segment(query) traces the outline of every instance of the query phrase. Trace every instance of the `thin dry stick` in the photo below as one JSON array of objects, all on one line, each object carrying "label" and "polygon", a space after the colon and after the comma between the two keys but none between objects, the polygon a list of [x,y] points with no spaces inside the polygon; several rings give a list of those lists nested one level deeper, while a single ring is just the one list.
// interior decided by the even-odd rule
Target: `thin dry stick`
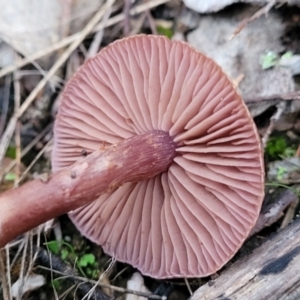
[{"label": "thin dry stick", "polygon": [[267,144],[268,139],[274,128],[275,124],[280,118],[284,111],[286,107],[286,103],[285,101],[281,101],[277,106],[277,109],[273,116],[270,119],[270,123],[263,137],[262,138],[262,142],[263,148],[265,148]]},{"label": "thin dry stick", "polygon": [[259,18],[264,14],[267,15],[271,8],[276,4],[277,0],[269,0],[269,3],[265,6],[259,10],[249,18],[247,18],[244,20],[242,22],[237,28],[234,32],[230,38],[230,40],[232,39],[238,34],[251,22]]},{"label": "thin dry stick", "polygon": [[[67,46],[73,42],[80,36],[80,32],[68,37],[44,49],[26,57],[15,64],[17,65],[11,65],[4,68],[0,71],[0,78],[20,68],[29,63],[55,51]],[[153,0],[135,7],[130,10],[130,15],[136,15],[143,12],[153,8],[159,5],[169,2],[171,0]],[[116,24],[122,21],[125,17],[123,13],[120,14],[115,16],[109,19],[108,21],[104,26],[102,23],[97,25],[92,31],[93,33]]]},{"label": "thin dry stick", "polygon": [[110,281],[113,282],[119,277],[126,271],[127,271],[129,267],[127,266],[125,267],[115,275],[113,279]]},{"label": "thin dry stick", "polygon": [[17,117],[20,117],[26,110],[36,97],[37,95],[42,89],[46,84],[48,80],[52,77],[65,62],[73,51],[77,48],[80,44],[92,30],[99,21],[104,16],[106,12],[113,4],[116,0],[109,0],[96,14],[90,21],[82,30],[77,38],[67,49],[59,58],[51,68],[47,74],[39,83],[36,87],[30,94],[21,106],[19,111]]},{"label": "thin dry stick", "polygon": [[11,268],[13,268],[17,262],[20,255],[22,251],[25,244],[25,239],[23,238],[16,241],[17,242],[7,244],[5,247],[8,247],[8,249],[18,246],[18,249],[13,259],[11,264]]},{"label": "thin dry stick", "polygon": [[17,296],[17,300],[21,300],[23,295],[23,289],[25,281],[25,265],[28,245],[29,237],[30,232],[26,232],[28,233],[25,233],[25,244],[23,249],[23,253],[21,262],[21,266],[19,276],[20,283]]},{"label": "thin dry stick", "polygon": [[[33,254],[33,235],[31,230],[25,237],[27,240],[24,242],[29,244],[29,262],[27,259],[26,262],[27,270],[25,275],[24,276],[24,284],[28,279],[28,278],[31,273],[38,253]],[[22,263],[23,265],[23,258],[27,256],[27,250],[25,254],[23,251]],[[25,250],[26,249],[22,250],[25,251]],[[25,260],[24,263],[25,265]],[[24,271],[25,273],[25,268]],[[39,244],[38,245],[39,247]]]},{"label": "thin dry stick", "polygon": [[32,250],[34,249],[33,244],[33,232],[32,230],[29,234],[29,246],[30,244],[29,251],[29,260],[27,264],[28,264],[26,275],[26,281],[29,276],[31,272],[34,265],[35,260],[37,257],[37,253],[33,254],[34,251]]},{"label": "thin dry stick", "polygon": [[152,34],[158,35],[156,34],[158,34],[157,30],[156,25],[151,14],[149,10],[145,12],[146,16],[148,20],[149,24]]},{"label": "thin dry stick", "polygon": [[296,201],[292,202],[288,208],[286,213],[280,226],[280,229],[282,229],[289,225],[290,224],[294,218],[296,211],[297,208],[299,204],[299,199],[297,196]]},{"label": "thin dry stick", "polygon": [[187,278],[184,278],[185,283],[189,292],[191,296],[193,295],[193,291],[192,291],[191,287]]},{"label": "thin dry stick", "polygon": [[136,20],[135,24],[132,29],[129,35],[129,36],[134,35],[140,33],[142,27],[145,21],[146,17],[146,13],[145,12],[139,16],[138,19],[139,20]]},{"label": "thin dry stick", "polygon": [[[33,260],[34,258],[32,252],[33,254],[33,237],[31,233],[32,232],[27,232],[24,237],[23,240],[24,242],[23,253],[21,261],[20,275],[19,280],[20,278],[20,283],[18,291],[17,300],[21,300],[23,295],[23,289],[26,282],[32,270],[33,266]],[[27,255],[28,243],[29,245],[29,256],[30,262],[27,261]],[[27,267],[27,271],[25,270],[25,266]]]},{"label": "thin dry stick", "polygon": [[[76,262],[72,268],[67,262],[63,261],[58,257],[50,252],[47,245],[47,250],[41,248],[37,248],[38,257],[38,261],[44,265],[49,266],[50,268],[51,281],[53,282],[54,278],[54,271],[56,270],[67,273],[69,275],[57,278],[55,278],[59,280],[72,278],[75,283],[75,287],[74,296],[77,292],[77,290],[80,290],[80,293],[85,295],[88,294],[91,289],[91,285],[84,282],[73,279],[72,275],[74,276],[78,275],[75,268]],[[94,299],[105,300],[111,299],[98,288],[93,292]],[[55,287],[53,285],[53,289],[55,294],[55,299],[59,299],[57,295]]]},{"label": "thin dry stick", "polygon": [[[47,127],[43,129],[43,131],[38,134],[22,151],[21,154],[21,158],[22,158],[38,143],[52,128],[53,124],[51,122]],[[16,164],[17,163],[16,159],[10,162],[10,163],[5,169],[2,175],[2,177],[0,177],[0,184],[6,174],[12,170]]]},{"label": "thin dry stick", "polygon": [[123,30],[123,34],[125,37],[129,35],[131,27],[130,20],[130,16],[131,0],[124,0],[123,8],[124,18],[123,24],[124,22]]},{"label": "thin dry stick", "polygon": [[78,276],[75,276],[68,274],[52,269],[42,266],[39,265],[38,268],[55,273],[56,274],[64,276],[66,278],[71,278],[85,282],[87,282],[95,285],[96,284],[101,287],[107,288],[112,290],[118,292],[125,294],[131,294],[148,298],[160,300],[166,300],[166,296],[162,296],[154,295],[150,293],[137,291],[123,288],[103,283],[97,281],[82,277]]},{"label": "thin dry stick", "polygon": [[[54,93],[55,92],[55,88],[63,83],[63,80],[59,78],[60,77],[54,75],[51,79],[50,84],[51,89]],[[33,66],[40,72],[37,74],[41,74],[44,78],[47,74],[47,71],[46,71],[40,67],[38,63],[36,61],[32,61]]]},{"label": "thin dry stick", "polygon": [[[47,248],[46,252],[47,254],[49,259],[50,273],[52,286],[54,294],[56,300],[59,299],[58,296],[56,289],[53,282],[54,282],[53,270],[52,263],[52,254],[51,256],[50,251],[48,247]],[[45,235],[45,239],[47,243],[47,239]],[[37,251],[38,253],[38,250]]]},{"label": "thin dry stick", "polygon": [[17,121],[16,127],[15,130],[15,140],[16,158],[15,174],[14,183],[14,187],[18,187],[18,183],[20,182],[20,178],[21,158],[21,140],[20,135],[21,129],[21,125],[20,121]]},{"label": "thin dry stick", "polygon": [[[15,132],[15,137],[16,157],[15,178],[14,183],[14,187],[15,187],[19,186],[17,184],[19,180],[20,175],[21,157],[21,139],[20,137],[21,125],[19,120],[16,125]],[[14,72],[14,97],[15,113],[16,115],[18,111],[20,106],[21,101],[20,84],[18,75],[16,70],[16,72]],[[16,61],[18,60],[18,55],[16,54],[15,53]]]},{"label": "thin dry stick", "polygon": [[10,290],[8,286],[7,277],[6,278],[5,262],[4,264],[5,258],[4,258],[5,256],[4,249],[0,249],[0,277],[2,285],[3,297],[5,299],[11,299]]},{"label": "thin dry stick", "polygon": [[10,90],[10,86],[11,80],[10,76],[6,76],[4,85],[2,101],[2,106],[0,120],[0,136],[1,136],[3,131],[4,131],[7,115],[9,106]]},{"label": "thin dry stick", "polygon": [[51,68],[47,74],[32,91],[21,106],[17,113],[11,118],[7,127],[0,141],[0,165],[2,161],[11,138],[16,125],[17,121],[32,103],[38,94],[45,86],[48,81],[59,69],[63,65],[70,55],[86,37],[104,15],[107,10],[111,7],[115,0],[109,0],[102,7],[84,28],[80,33],[76,40],[71,44],[59,58]]},{"label": "thin dry stick", "polygon": [[116,261],[116,259],[114,258],[112,258],[110,263],[108,267],[100,276],[98,280],[93,286],[90,290],[89,293],[88,293],[81,299],[83,300],[87,298],[89,300],[90,298],[93,294],[97,287],[104,277],[105,276],[106,276],[113,267]]},{"label": "thin dry stick", "polygon": [[15,128],[17,120],[16,115],[14,115],[10,120],[0,140],[0,165],[2,165],[3,160],[7,150],[9,144],[12,138]]},{"label": "thin dry stick", "polygon": [[6,271],[7,281],[9,292],[10,297],[9,300],[12,300],[12,295],[11,286],[12,288],[11,279],[11,273],[10,262],[9,247],[7,246],[5,247],[6,259]]},{"label": "thin dry stick", "polygon": [[[40,82],[27,98],[20,108],[17,115],[16,113],[10,120],[5,131],[0,140],[0,164],[1,164],[5,154],[15,128],[17,120],[26,110],[33,101],[41,89],[45,86],[47,82],[56,72],[62,64],[63,64],[70,54],[82,41],[89,32],[89,30],[92,31],[93,25],[96,18],[97,17],[101,18],[101,14],[103,16],[105,9],[101,9],[98,13],[87,25],[81,32],[69,37],[58,43],[46,49],[46,51],[41,51],[33,56],[28,57],[25,64],[23,59],[17,66],[13,66],[9,69],[6,68],[0,71],[0,77],[8,73],[13,71],[27,63],[44,55],[50,53],[55,50],[59,49],[73,42],[73,43],[64,53],[60,58],[53,66],[48,73]],[[154,7],[167,2],[171,0],[154,0],[136,7],[130,10],[131,15],[135,15]],[[119,22],[124,19],[124,14],[120,14],[115,17],[110,19],[106,24],[106,27],[110,26]],[[97,26],[94,29],[95,32],[100,30],[105,27],[102,23]],[[110,2],[106,4],[106,7],[110,8]]]},{"label": "thin dry stick", "polygon": [[[62,293],[60,295],[58,299],[60,300],[61,299],[65,299],[69,294],[72,290],[77,288],[76,284],[73,285],[66,290]],[[76,293],[75,291],[74,296]]]},{"label": "thin dry stick", "polygon": [[86,60],[92,57],[96,55],[96,54],[99,50],[103,37],[104,32],[104,28],[106,25],[108,21],[112,11],[112,10],[110,7],[105,14],[101,23],[103,24],[103,29],[101,29],[96,33],[90,46],[87,53],[85,61]]},{"label": "thin dry stick", "polygon": [[286,93],[282,94],[274,94],[269,96],[265,96],[253,98],[244,99],[245,102],[248,103],[254,103],[264,101],[284,100],[286,101],[295,100],[300,100],[300,91],[297,91],[295,92]]},{"label": "thin dry stick", "polygon": [[283,216],[283,211],[289,206],[293,203],[297,202],[298,197],[293,191],[289,190],[286,190],[278,196],[273,203],[263,208],[254,227],[251,231],[249,235],[249,236],[253,236],[256,233],[260,231],[264,228],[272,225],[273,224]]},{"label": "thin dry stick", "polygon": [[19,179],[20,180],[16,183],[19,185],[20,183],[26,176],[33,166],[37,161],[45,152],[48,148],[51,143],[52,143],[52,138],[41,150],[36,156],[34,159],[26,169],[22,175]]},{"label": "thin dry stick", "polygon": [[[3,132],[4,127],[4,125],[2,129],[2,125],[0,123],[1,129],[0,127],[2,138],[1,136],[0,143],[0,165],[2,165],[3,159],[6,152],[12,136],[14,130],[14,126],[9,130],[5,129],[7,130]],[[7,77],[5,81],[5,92],[3,101],[6,102],[7,100],[7,106],[9,102],[9,98],[10,82],[11,81],[10,77]],[[6,112],[5,114],[5,119],[6,117]],[[6,126],[9,127],[9,126],[10,125]]]}]

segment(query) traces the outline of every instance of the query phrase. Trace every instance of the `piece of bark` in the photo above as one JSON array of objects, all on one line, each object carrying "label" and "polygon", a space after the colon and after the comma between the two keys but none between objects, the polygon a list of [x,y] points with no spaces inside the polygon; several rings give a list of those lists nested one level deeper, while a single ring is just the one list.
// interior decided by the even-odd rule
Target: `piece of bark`
[{"label": "piece of bark", "polygon": [[263,208],[253,229],[251,230],[250,235],[251,236],[260,231],[264,228],[270,226],[283,216],[283,211],[290,205],[298,200],[298,197],[293,191],[285,189],[278,197],[277,196],[274,202],[267,206],[268,207]]},{"label": "piece of bark", "polygon": [[113,190],[126,182],[136,182],[150,178],[165,171],[172,162],[175,155],[175,144],[167,132],[159,131],[153,131],[148,133],[132,137],[110,147],[106,150],[99,150],[85,157],[80,159],[71,166],[51,175],[48,179],[31,181],[16,189],[7,191],[0,195],[0,206],[1,210],[0,223],[0,248],[19,235],[53,218],[88,204],[95,200],[102,194]]},{"label": "piece of bark", "polygon": [[300,274],[299,270],[300,262],[300,218],[293,222],[293,223],[283,230],[275,234],[261,246],[252,253],[233,264],[230,268],[226,270],[216,279],[209,282],[198,289],[189,300],[208,300],[212,299],[225,300],[237,300],[241,299],[254,300],[262,300],[266,299],[275,300],[296,300],[300,299]]}]

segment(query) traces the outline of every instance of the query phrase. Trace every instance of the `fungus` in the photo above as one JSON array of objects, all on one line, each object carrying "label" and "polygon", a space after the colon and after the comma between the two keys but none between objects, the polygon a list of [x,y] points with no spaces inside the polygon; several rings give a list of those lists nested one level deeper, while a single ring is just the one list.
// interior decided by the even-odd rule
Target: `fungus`
[{"label": "fungus", "polygon": [[257,219],[263,198],[264,171],[259,138],[254,124],[245,105],[228,78],[214,62],[185,43],[169,40],[163,37],[141,35],[117,41],[103,50],[81,68],[66,86],[55,127],[55,143],[52,158],[53,170],[57,171],[75,162],[82,154],[83,150],[91,153],[103,145],[109,146],[131,137],[156,130],[167,132],[176,144],[176,155],[168,169],[150,179],[125,183],[114,191],[102,195],[93,202],[70,213],[70,218],[82,234],[103,247],[104,251],[120,261],[129,263],[140,270],[143,274],[158,278],[207,276],[217,271],[233,256],[243,243]]},{"label": "fungus", "polygon": [[[55,138],[52,160],[53,173],[48,182],[31,182],[0,196],[0,206],[4,216],[0,220],[0,247],[16,235],[60,214],[70,211],[69,216],[82,234],[103,247],[104,251],[120,261],[129,263],[140,270],[143,274],[158,278],[187,277],[202,277],[212,274],[222,267],[239,249],[256,222],[263,198],[264,182],[264,170],[260,142],[255,125],[243,101],[228,78],[214,62],[185,43],[177,41],[171,41],[164,37],[141,35],[124,39],[113,43],[83,65],[65,87],[55,126]],[[10,226],[17,218],[19,226]]]}]

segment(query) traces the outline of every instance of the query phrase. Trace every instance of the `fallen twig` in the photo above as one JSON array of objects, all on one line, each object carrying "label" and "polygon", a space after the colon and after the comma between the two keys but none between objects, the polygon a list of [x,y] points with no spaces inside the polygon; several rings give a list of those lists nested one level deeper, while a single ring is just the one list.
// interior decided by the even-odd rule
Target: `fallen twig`
[{"label": "fallen twig", "polygon": [[31,162],[30,164],[23,173],[20,177],[18,181],[16,183],[17,187],[20,183],[26,176],[33,166],[37,161],[45,152],[48,148],[51,143],[52,145],[52,140],[50,140],[40,151]]},{"label": "fallen twig", "polygon": [[25,242],[23,250],[23,253],[21,261],[21,265],[19,275],[20,284],[18,289],[17,300],[21,300],[23,295],[23,289],[25,282],[27,278],[25,277],[27,277],[25,273],[25,265],[27,265],[27,261],[26,259],[28,246],[29,240],[30,236],[29,238],[30,233],[28,231],[25,235]]},{"label": "fallen twig", "polygon": [[9,76],[8,75],[5,79],[4,87],[3,91],[2,102],[1,112],[0,121],[0,135],[1,137],[2,133],[4,130],[7,116],[9,107],[10,88],[11,82],[11,77]]},{"label": "fallen twig", "polygon": [[112,11],[111,6],[106,12],[104,16],[101,24],[103,24],[103,28],[99,29],[96,33],[87,52],[87,54],[85,60],[85,61],[90,58],[96,55],[96,54],[99,50],[103,38],[104,30],[104,29],[108,21]]},{"label": "fallen twig", "polygon": [[124,20],[123,22],[124,24],[123,29],[123,33],[125,37],[130,35],[129,34],[131,29],[130,18],[130,16],[131,0],[124,0],[123,9],[124,16]]},{"label": "fallen twig", "polygon": [[288,101],[295,100],[300,100],[300,91],[295,91],[297,92],[293,92],[282,94],[275,94],[268,96],[259,97],[253,98],[246,98],[244,99],[245,103],[254,103],[264,101],[275,101],[275,100],[279,101],[284,100]]},{"label": "fallen twig", "polygon": [[[81,280],[81,277],[79,277],[77,271],[74,269],[67,263],[55,255],[51,253],[46,251],[45,249],[40,248],[36,251],[38,252],[37,258],[37,262],[43,266],[37,266],[40,268],[57,274],[62,275],[71,280],[77,285],[77,288],[82,296],[88,294],[93,289],[93,293],[94,299],[107,300],[111,299],[98,288],[92,289],[95,283],[90,281]],[[83,285],[82,282],[86,282]]]},{"label": "fallen twig", "polygon": [[296,210],[299,204],[299,197],[297,197],[296,201],[293,201],[289,206],[284,217],[282,222],[280,226],[280,229],[282,229],[289,225],[290,224],[294,218],[296,213]]},{"label": "fallen twig", "polygon": [[[20,175],[21,159],[21,124],[19,120],[16,125],[15,132],[15,137],[16,157],[16,163],[15,172],[14,187],[17,187]],[[17,113],[19,109],[21,101],[20,83],[17,72],[18,71],[14,72],[14,107],[15,113]],[[16,57],[16,61],[18,60],[18,56],[16,52],[15,57]]]},{"label": "fallen twig", "polygon": [[[39,141],[52,129],[53,125],[51,122],[46,128],[45,128],[21,151],[21,158],[23,158]],[[0,174],[0,183],[1,183],[5,175],[13,169],[17,162],[16,158],[15,160],[12,160],[9,165],[5,168],[2,174]]]},{"label": "fallen twig", "polygon": [[299,299],[300,291],[300,275],[299,271],[300,255],[299,238],[300,240],[300,220],[296,220],[289,226],[275,234],[260,246],[247,256],[242,258],[222,272],[219,277],[200,287],[189,300],[194,300],[237,299],[281,299],[290,300]]},{"label": "fallen twig", "polygon": [[277,0],[269,0],[268,4],[267,5],[260,9],[254,14],[250,17],[243,20],[233,33],[231,37],[230,36],[230,40],[232,39],[238,34],[251,22],[259,18],[264,14],[267,15],[271,8],[276,4]]},{"label": "fallen twig", "polygon": [[149,23],[150,28],[152,33],[153,34],[157,35],[158,34],[157,30],[156,25],[151,14],[149,10],[145,12],[147,19]]},{"label": "fallen twig", "polygon": [[[11,65],[4,68],[0,71],[0,78],[24,66],[29,63],[31,63],[36,60],[44,56],[62,48],[67,46],[76,40],[80,36],[80,32],[69,36],[62,40],[44,49],[26,57],[22,60],[18,61],[16,65]],[[137,6],[131,9],[130,12],[131,15],[136,15],[148,10],[165,3],[169,2],[171,0],[152,0]],[[101,23],[96,26],[91,32],[95,33],[102,29],[112,26],[124,20],[124,14],[122,13],[109,19],[105,24]]]},{"label": "fallen twig", "polygon": [[8,284],[6,268],[5,267],[5,260],[6,262],[5,255],[6,257],[5,249],[0,249],[0,275],[1,283],[3,294],[3,298],[6,299],[10,300],[11,299],[10,288]]},{"label": "fallen twig", "polygon": [[263,137],[262,138],[262,142],[263,148],[265,148],[267,144],[267,142],[274,128],[276,123],[280,118],[284,111],[286,107],[286,102],[282,101],[280,101],[277,105],[277,109],[276,111],[270,119],[270,123]]},{"label": "fallen twig", "polygon": [[276,222],[277,220],[283,216],[283,211],[290,205],[298,200],[298,197],[293,191],[289,190],[285,190],[285,191],[281,193],[274,203],[271,204],[264,208],[259,216],[255,226],[252,230],[250,234],[250,236],[251,236],[260,231],[264,228],[269,226]]},{"label": "fallen twig", "polygon": [[[151,299],[163,300],[166,298],[163,296],[159,296],[148,293],[137,291],[127,289],[111,285],[83,277],[78,276],[78,273],[70,266],[64,261],[59,258],[53,254],[49,254],[45,249],[40,248],[38,252],[39,253],[38,258],[38,262],[43,265],[38,265],[38,268],[63,276],[66,278],[73,280],[76,284],[81,283],[79,289],[84,289],[84,294],[88,293],[93,286],[97,286],[109,289],[123,294],[128,293],[126,294],[131,294],[147,298],[151,296]],[[50,266],[50,256],[52,261],[51,268],[43,266]],[[101,291],[96,288],[95,291]],[[86,285],[81,284],[86,282]]]},{"label": "fallen twig", "polygon": [[111,7],[115,0],[108,0],[102,7],[84,28],[73,42],[64,52],[54,64],[46,75],[32,91],[17,111],[10,120],[4,133],[0,141],[0,164],[1,164],[15,128],[17,121],[23,114],[35,99],[38,94],[45,86],[48,81],[59,69],[66,61],[70,55],[86,37],[105,14],[107,10]]}]

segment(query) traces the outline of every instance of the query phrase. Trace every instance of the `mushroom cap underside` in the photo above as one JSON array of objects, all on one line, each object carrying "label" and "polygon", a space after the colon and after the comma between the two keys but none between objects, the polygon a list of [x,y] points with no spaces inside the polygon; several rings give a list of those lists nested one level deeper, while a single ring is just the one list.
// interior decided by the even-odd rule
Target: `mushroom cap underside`
[{"label": "mushroom cap underside", "polygon": [[127,138],[153,130],[162,130],[168,132],[177,144],[177,156],[167,171],[151,179],[136,183],[126,183],[113,192],[102,195],[92,203],[68,214],[82,234],[103,247],[104,251],[119,260],[137,267],[143,274],[158,278],[185,277],[202,277],[212,274],[222,267],[238,250],[254,225],[259,214],[264,192],[264,172],[261,147],[255,125],[243,101],[228,78],[217,64],[185,43],[158,36],[139,35],[114,42],[84,64],[66,86],[55,125],[55,140],[52,158],[53,171],[59,170],[73,163],[81,156],[83,150],[89,153]]}]

